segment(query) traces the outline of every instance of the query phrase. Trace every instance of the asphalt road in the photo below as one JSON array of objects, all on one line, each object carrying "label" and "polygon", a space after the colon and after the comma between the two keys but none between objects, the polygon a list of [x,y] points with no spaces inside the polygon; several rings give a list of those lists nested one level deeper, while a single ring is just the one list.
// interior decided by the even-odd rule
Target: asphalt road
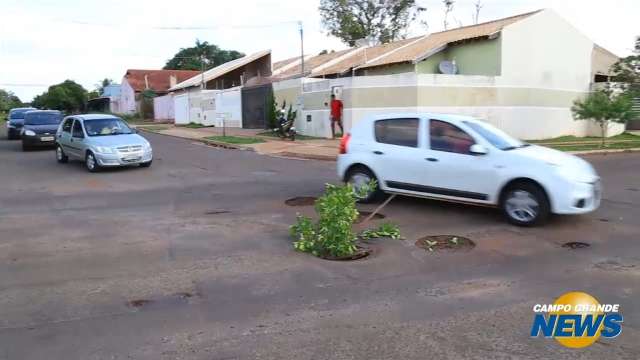
[{"label": "asphalt road", "polygon": [[[507,225],[495,210],[414,199],[395,199],[382,213],[400,226],[406,241],[382,239],[373,243],[374,255],[365,260],[347,263],[322,260],[293,251],[287,231],[297,212],[311,214],[312,207],[288,207],[282,202],[293,196],[320,196],[325,182],[335,182],[334,163],[271,158],[244,151],[222,150],[159,135],[145,135],[153,144],[156,158],[150,169],[133,168],[89,174],[80,163],[56,164],[53,151],[21,152],[19,143],[0,138],[0,360],[17,359],[504,359],[638,359],[640,353],[640,153],[589,157],[603,178],[605,190],[603,206],[588,216],[555,218],[545,228],[523,229]],[[529,338],[534,303],[550,303],[561,294],[574,290],[586,291],[606,303],[620,303],[625,319],[621,336],[578,350],[567,349],[550,339]],[[466,252],[432,254],[414,247],[415,239],[436,234],[466,235],[477,243],[476,249]],[[571,251],[560,246],[567,241],[584,241],[592,247]]]}]

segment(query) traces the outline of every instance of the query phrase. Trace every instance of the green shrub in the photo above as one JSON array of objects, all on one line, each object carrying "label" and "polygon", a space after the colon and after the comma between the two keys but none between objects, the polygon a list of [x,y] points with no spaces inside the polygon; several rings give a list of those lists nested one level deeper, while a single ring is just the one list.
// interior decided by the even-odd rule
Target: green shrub
[{"label": "green shrub", "polygon": [[290,234],[297,240],[293,243],[295,249],[304,252],[308,252],[321,257],[328,256],[341,257],[353,255],[357,251],[356,244],[357,236],[353,231],[352,227],[359,214],[356,208],[356,196],[351,185],[339,186],[327,184],[325,194],[316,201],[315,208],[319,216],[318,222],[314,225],[310,218],[298,215],[296,224],[290,227]]}]

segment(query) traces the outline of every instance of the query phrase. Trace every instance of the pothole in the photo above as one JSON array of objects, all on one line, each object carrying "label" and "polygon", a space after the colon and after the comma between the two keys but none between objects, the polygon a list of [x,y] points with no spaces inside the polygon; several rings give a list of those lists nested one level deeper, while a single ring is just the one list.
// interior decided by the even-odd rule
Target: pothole
[{"label": "pothole", "polygon": [[127,303],[129,307],[140,308],[152,303],[153,302],[152,300],[142,299],[135,299],[137,300],[132,300]]},{"label": "pothole", "polygon": [[468,238],[454,235],[437,235],[433,236],[428,236],[418,239],[415,244],[418,247],[426,250],[430,252],[445,250],[450,251],[471,250],[476,246],[474,242]]},{"label": "pothole", "polygon": [[[355,222],[357,224],[361,223],[372,214],[372,212],[364,211],[359,211],[359,215]],[[386,218],[386,215],[380,213],[376,213],[371,219],[372,220],[378,220]]]},{"label": "pothole", "polygon": [[232,212],[228,210],[210,210],[205,212],[205,215],[211,215],[226,214]]},{"label": "pothole", "polygon": [[293,197],[295,198],[286,199],[285,204],[289,206],[313,206],[315,203],[317,199],[316,197]]},{"label": "pothole", "polygon": [[573,249],[571,250],[578,249],[587,248],[591,246],[590,244],[582,242],[568,242],[562,245],[563,248]]},{"label": "pothole", "polygon": [[610,222],[610,220],[606,218],[602,218],[598,219],[600,222]]}]

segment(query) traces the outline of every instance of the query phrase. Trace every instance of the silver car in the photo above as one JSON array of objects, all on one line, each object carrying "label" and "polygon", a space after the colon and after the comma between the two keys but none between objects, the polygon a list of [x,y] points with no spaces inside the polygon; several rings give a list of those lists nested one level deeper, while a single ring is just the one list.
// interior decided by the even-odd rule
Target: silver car
[{"label": "silver car", "polygon": [[105,167],[113,167],[133,165],[137,164],[143,167],[148,167],[152,164],[153,154],[150,143],[129,127],[125,121],[112,115],[93,114],[75,115],[67,117],[61,122],[56,133],[56,158],[59,163],[65,163],[71,158],[78,159],[84,161],[87,171],[96,172]]}]

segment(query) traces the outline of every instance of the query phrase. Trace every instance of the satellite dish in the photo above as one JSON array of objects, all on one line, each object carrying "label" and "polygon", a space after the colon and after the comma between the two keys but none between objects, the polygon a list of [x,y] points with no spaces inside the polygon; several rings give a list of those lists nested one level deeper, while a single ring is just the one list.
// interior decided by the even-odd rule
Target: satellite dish
[{"label": "satellite dish", "polygon": [[457,74],[458,70],[457,65],[452,61],[448,61],[446,60],[439,63],[439,71],[443,74]]}]

